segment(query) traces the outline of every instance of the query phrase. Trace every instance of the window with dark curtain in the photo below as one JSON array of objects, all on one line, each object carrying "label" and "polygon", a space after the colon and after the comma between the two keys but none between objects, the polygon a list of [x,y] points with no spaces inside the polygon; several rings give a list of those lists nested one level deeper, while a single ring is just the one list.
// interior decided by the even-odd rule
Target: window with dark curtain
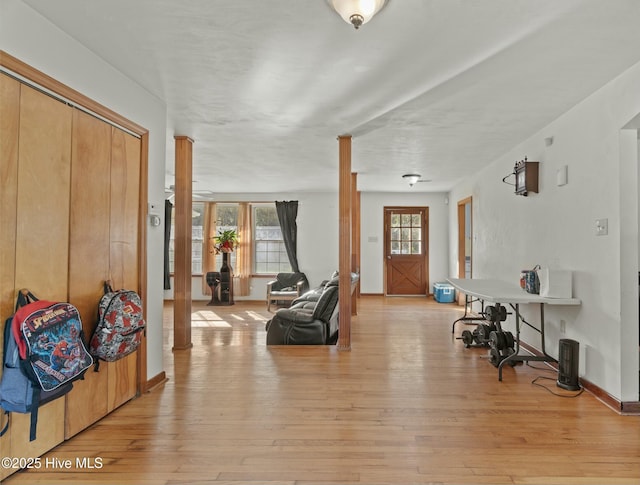
[{"label": "window with dark curtain", "polygon": [[165,200],[165,222],[164,245],[164,289],[167,290],[171,289],[170,276],[170,264],[169,253],[170,247],[171,225],[173,205],[169,200]]},{"label": "window with dark curtain", "polygon": [[278,217],[282,232],[283,239],[287,253],[291,266],[293,272],[299,272],[299,267],[297,259],[297,225],[296,221],[298,209],[298,201],[276,201],[275,203]]}]

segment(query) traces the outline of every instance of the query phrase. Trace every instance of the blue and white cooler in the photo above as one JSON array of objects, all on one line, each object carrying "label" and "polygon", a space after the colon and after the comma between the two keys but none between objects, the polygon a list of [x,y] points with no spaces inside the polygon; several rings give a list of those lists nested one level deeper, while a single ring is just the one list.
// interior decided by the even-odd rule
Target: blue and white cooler
[{"label": "blue and white cooler", "polygon": [[437,302],[442,303],[449,303],[454,302],[455,292],[454,287],[448,283],[444,282],[434,283],[434,298]]}]

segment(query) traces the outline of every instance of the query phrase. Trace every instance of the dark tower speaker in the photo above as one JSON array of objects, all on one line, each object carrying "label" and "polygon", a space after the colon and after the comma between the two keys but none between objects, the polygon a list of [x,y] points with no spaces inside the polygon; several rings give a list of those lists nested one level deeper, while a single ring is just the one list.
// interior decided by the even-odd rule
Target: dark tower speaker
[{"label": "dark tower speaker", "polygon": [[577,341],[569,339],[561,339],[559,342],[559,357],[558,361],[559,365],[557,384],[561,388],[572,391],[580,389],[578,372],[579,356],[579,344]]}]

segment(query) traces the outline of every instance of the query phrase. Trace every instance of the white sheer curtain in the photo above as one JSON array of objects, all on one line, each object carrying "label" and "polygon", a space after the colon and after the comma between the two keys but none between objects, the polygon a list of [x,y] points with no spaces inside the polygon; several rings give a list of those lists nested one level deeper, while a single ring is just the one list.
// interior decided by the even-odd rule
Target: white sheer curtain
[{"label": "white sheer curtain", "polygon": [[205,205],[204,220],[203,239],[202,262],[202,270],[203,274],[202,279],[202,292],[206,295],[211,295],[211,290],[206,281],[206,273],[216,269],[215,261],[214,242],[212,238],[216,236],[217,232],[216,222],[217,218],[216,202],[207,202]]},{"label": "white sheer curtain", "polygon": [[237,283],[234,287],[234,293],[239,296],[248,296],[250,293],[250,282],[252,270],[252,234],[251,211],[251,204],[246,202],[241,202],[238,208],[238,240],[239,244],[237,249],[236,262],[237,268],[234,268],[234,275]]}]

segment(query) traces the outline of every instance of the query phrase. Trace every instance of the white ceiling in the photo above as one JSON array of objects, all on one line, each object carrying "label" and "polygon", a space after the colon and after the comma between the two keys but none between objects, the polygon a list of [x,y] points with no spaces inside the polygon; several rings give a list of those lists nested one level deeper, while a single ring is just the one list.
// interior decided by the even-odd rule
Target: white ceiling
[{"label": "white ceiling", "polygon": [[[640,60],[640,0],[390,0],[384,10],[357,32],[328,7],[326,0],[55,0],[24,1],[82,44],[166,103],[168,112],[167,185],[173,183],[173,134],[186,135],[194,139],[194,190],[224,192],[289,192],[338,190],[338,134],[353,134],[352,165],[361,191],[447,191],[465,174],[478,170],[537,131]],[[400,176],[413,171],[432,181],[409,188]]]}]

